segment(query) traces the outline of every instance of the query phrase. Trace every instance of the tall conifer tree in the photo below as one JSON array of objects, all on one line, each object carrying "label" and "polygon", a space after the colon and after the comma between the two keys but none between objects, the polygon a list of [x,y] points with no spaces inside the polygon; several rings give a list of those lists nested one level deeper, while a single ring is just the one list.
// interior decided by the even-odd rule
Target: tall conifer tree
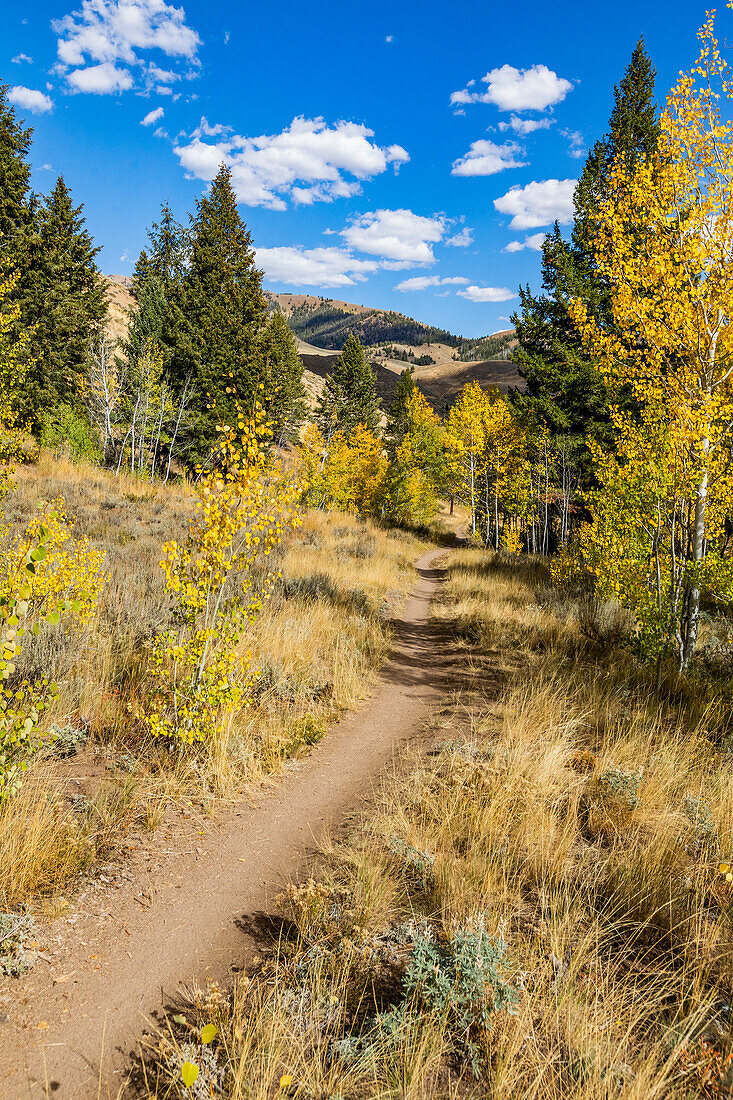
[{"label": "tall conifer tree", "polygon": [[567,435],[576,442],[580,464],[585,465],[587,458],[582,440],[588,436],[608,441],[611,433],[606,387],[594,364],[585,353],[566,306],[570,298],[579,297],[586,301],[594,317],[608,315],[607,289],[595,269],[591,242],[592,216],[604,194],[608,169],[616,156],[622,156],[630,167],[653,152],[658,139],[658,116],[654,96],[655,70],[640,38],[622,80],[614,89],[614,104],[607,135],[594,145],[588,156],[574,194],[574,221],[570,242],[564,240],[556,223],[542,248],[542,293],[535,297],[528,287],[520,287],[521,312],[513,316],[519,343],[513,357],[526,383],[526,393],[513,393],[514,403],[530,417],[542,421],[553,433]]},{"label": "tall conifer tree", "polygon": [[216,423],[231,409],[234,392],[245,405],[254,399],[260,379],[258,341],[266,319],[267,307],[261,286],[261,273],[255,266],[251,237],[238,212],[229,168],[222,164],[207,194],[200,199],[192,227],[190,261],[183,280],[180,305],[186,329],[173,338],[171,366],[180,388],[191,374],[197,391],[199,445],[206,447],[214,440]]},{"label": "tall conifer tree", "polygon": [[0,253],[13,258],[13,252],[17,244],[17,234],[27,226],[31,216],[31,205],[29,199],[30,169],[26,159],[31,142],[32,129],[24,127],[17,119],[15,110],[8,100],[9,85],[0,85]]},{"label": "tall conifer tree", "polygon": [[90,336],[106,314],[104,287],[95,262],[98,251],[86,229],[81,206],[75,206],[63,177],[59,177],[51,194],[39,209],[32,247],[27,254],[32,261],[30,270],[26,272],[26,288],[22,295],[24,317],[34,328],[32,343],[33,360],[26,378],[27,413],[36,427],[41,427],[53,407],[62,403],[74,404],[77,399],[86,363]]},{"label": "tall conifer tree", "polygon": [[296,341],[282,314],[277,310],[271,317],[262,333],[260,341],[261,373],[265,406],[273,425],[273,431],[275,439],[294,439],[297,435],[297,430],[305,416],[305,391],[302,380],[303,366],[297,351]]},{"label": "tall conifer tree", "polygon": [[394,457],[395,453],[410,429],[409,400],[415,390],[415,383],[413,374],[414,368],[409,367],[401,372],[393,396],[387,419],[385,430],[385,440],[390,456]]},{"label": "tall conifer tree", "polygon": [[348,434],[361,424],[376,432],[379,421],[379,401],[376,391],[375,378],[372,368],[366,360],[361,343],[355,333],[350,333],[345,342],[334,369],[327,377],[317,410],[317,420],[327,438],[337,430]]}]

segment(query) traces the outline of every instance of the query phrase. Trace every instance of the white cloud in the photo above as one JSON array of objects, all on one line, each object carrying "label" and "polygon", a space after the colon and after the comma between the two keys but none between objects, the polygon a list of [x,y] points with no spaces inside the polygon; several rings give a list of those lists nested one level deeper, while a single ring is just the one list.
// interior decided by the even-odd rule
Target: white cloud
[{"label": "white cloud", "polygon": [[349,287],[363,281],[379,267],[379,262],[359,259],[339,248],[324,248],[306,249],[295,247],[274,247],[256,249],[256,260],[271,281],[297,286]]},{"label": "white cloud", "polygon": [[121,255],[119,261],[121,263],[129,263],[129,256],[128,251],[126,248]]},{"label": "white cloud", "polygon": [[523,154],[521,149],[515,142],[508,142],[502,145],[498,145],[488,140],[481,139],[471,143],[469,151],[453,163],[451,174],[457,176],[470,177],[491,175],[510,168],[524,167],[528,163],[518,158]]},{"label": "white cloud", "polygon": [[511,228],[520,230],[540,227],[550,224],[556,220],[562,224],[566,224],[571,221],[573,210],[573,195],[577,181],[573,179],[558,180],[550,179],[542,181],[534,181],[523,187],[516,186],[502,196],[494,200],[494,208],[501,213],[512,215]]},{"label": "white cloud", "polygon": [[181,79],[180,74],[172,70],[163,69],[154,64],[149,64],[146,71],[146,75],[154,82],[165,84],[173,83]]},{"label": "white cloud", "polygon": [[562,130],[561,133],[569,142],[568,155],[575,159],[582,157],[585,152],[585,146],[582,133],[578,131]]},{"label": "white cloud", "polygon": [[43,113],[52,110],[53,106],[53,101],[49,96],[38,90],[29,88],[22,86],[16,86],[11,88],[8,94],[8,100],[16,106],[34,113]]},{"label": "white cloud", "polygon": [[510,129],[523,136],[541,129],[549,129],[554,123],[554,119],[545,117],[537,119],[524,119],[514,113],[508,122],[504,121],[497,124],[500,131],[506,131]]},{"label": "white cloud", "polygon": [[516,297],[516,294],[508,288],[486,287],[480,287],[476,285],[471,285],[457,292],[458,295],[472,302],[481,303],[497,303],[507,301]]},{"label": "white cloud", "polygon": [[521,70],[506,64],[486,73],[482,80],[487,86],[486,91],[469,91],[468,88],[452,93],[450,101],[452,105],[461,105],[475,102],[490,103],[505,111],[544,110],[562,101],[572,89],[571,82],[561,77],[544,65],[534,65],[528,69]]},{"label": "white cloud", "polygon": [[448,285],[464,285],[469,283],[468,279],[464,277],[446,277],[442,278],[437,276],[418,276],[403,281],[395,286],[395,290],[402,292],[421,291],[433,287]]},{"label": "white cloud", "polygon": [[445,230],[444,219],[423,217],[405,209],[391,210],[381,209],[359,217],[340,234],[350,246],[371,255],[376,255],[400,265],[411,263],[418,264],[429,264],[435,260],[432,245],[442,240]]},{"label": "white cloud", "polygon": [[105,62],[97,65],[76,69],[66,74],[66,78],[69,83],[76,91],[97,94],[107,94],[129,90],[133,84],[133,77],[126,68],[118,69],[112,62]]},{"label": "white cloud", "polygon": [[288,195],[299,206],[360,194],[362,181],[383,173],[391,163],[395,171],[410,158],[400,145],[382,147],[370,140],[375,133],[364,125],[341,121],[330,127],[323,118],[308,119],[297,117],[279,134],[249,137],[232,134],[230,128],[220,125],[212,126],[204,119],[185,141],[179,141],[173,149],[183,167],[194,177],[210,181],[223,161],[230,166],[238,202],[253,206],[263,206],[279,210],[285,209]]},{"label": "white cloud", "polygon": [[393,41],[393,35],[390,34],[385,36],[385,42],[388,43],[392,43]]},{"label": "white cloud", "polygon": [[[65,75],[74,90],[99,94],[129,89],[134,84],[130,69],[145,66],[140,51],[159,50],[168,57],[195,64],[200,39],[196,31],[185,23],[185,9],[175,7],[162,0],[82,0],[81,8],[53,21],[52,27],[57,36],[58,71]],[[150,71],[148,81],[167,83],[178,76],[156,75]],[[168,70],[157,70],[159,74],[166,74]]]},{"label": "white cloud", "polygon": [[11,59],[12,63],[16,64],[20,64],[24,62],[31,64],[33,63],[33,58],[26,54],[21,52],[15,56]]},{"label": "white cloud", "polygon": [[41,165],[41,170],[46,171],[51,171],[53,166],[49,163],[43,163],[45,164]]},{"label": "white cloud", "polygon": [[469,247],[473,242],[474,238],[472,229],[468,227],[463,227],[462,229],[444,241],[446,246],[455,247]]},{"label": "white cloud", "polygon": [[159,106],[151,111],[141,120],[141,125],[148,127],[161,119],[164,114],[164,107]]},{"label": "white cloud", "polygon": [[507,253],[515,253],[527,249],[537,251],[541,251],[546,235],[544,231],[527,237],[522,241],[516,240],[509,242],[503,251]]}]

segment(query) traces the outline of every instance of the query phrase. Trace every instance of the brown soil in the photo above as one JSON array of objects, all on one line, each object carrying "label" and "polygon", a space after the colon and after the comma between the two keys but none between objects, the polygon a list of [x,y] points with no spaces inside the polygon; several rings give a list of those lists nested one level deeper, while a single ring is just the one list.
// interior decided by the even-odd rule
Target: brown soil
[{"label": "brown soil", "polygon": [[152,839],[136,838],[122,870],[97,876],[72,915],[49,924],[41,958],[27,977],[1,983],[0,1095],[9,1100],[50,1095],[71,1100],[117,1095],[123,1084],[137,1036],[184,985],[211,979],[224,984],[254,950],[254,915],[268,910],[283,881],[302,873],[319,838],[365,798],[397,750],[424,728],[430,707],[451,681],[453,656],[448,638],[429,619],[429,604],[442,573],[434,564],[442,551],[434,549],[417,562],[420,581],[395,628],[395,645],[376,694],[364,708],[340,721],[307,757],[292,763],[255,806],[243,803],[224,814],[215,825],[190,819],[158,830]]}]

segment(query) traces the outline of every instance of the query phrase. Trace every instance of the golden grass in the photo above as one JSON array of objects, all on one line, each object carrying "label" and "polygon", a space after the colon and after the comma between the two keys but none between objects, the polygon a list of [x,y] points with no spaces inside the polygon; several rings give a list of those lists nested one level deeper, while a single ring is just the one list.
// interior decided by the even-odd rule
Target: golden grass
[{"label": "golden grass", "polygon": [[[461,1097],[599,1100],[730,1096],[731,1006],[733,999],[733,887],[717,869],[733,857],[733,795],[729,758],[718,745],[719,711],[710,691],[707,708],[699,706],[699,684],[686,706],[683,687],[660,703],[628,654],[598,642],[617,628],[615,608],[598,608],[594,640],[588,641],[588,609],[550,589],[542,564],[502,559],[468,549],[455,553],[437,616],[452,625],[467,660],[483,661],[486,685],[503,676],[503,691],[465,699],[432,755],[411,758],[407,771],[387,782],[379,803],[353,834],[323,850],[317,881],[287,890],[282,906],[287,923],[266,964],[241,983],[230,999],[200,1006],[199,1020],[214,1019],[221,1031],[217,1056],[226,1076],[225,1096],[245,1100],[274,1096],[281,1073],[292,1075],[291,1096],[433,1100]],[[420,922],[438,944],[450,944],[462,928],[482,929],[507,941],[507,978],[519,991],[515,1015],[500,1011],[467,1032],[478,1052],[479,1076],[474,1078],[449,1014],[437,1017],[418,996],[405,1005],[400,1024],[389,1032],[376,1019],[401,1001],[401,982]],[[177,1094],[175,1052],[182,1035],[174,1028],[149,1096]]]},{"label": "golden grass", "polygon": [[186,797],[210,813],[218,800],[242,793],[247,784],[279,768],[285,759],[320,738],[341,708],[356,706],[369,690],[375,672],[389,647],[389,619],[416,578],[412,564],[424,545],[414,536],[388,532],[353,516],[305,514],[303,524],[273,556],[282,576],[247,642],[254,661],[253,705],[242,713],[210,744],[169,752],[167,745],[149,742],[134,719],[144,703],[150,639],[168,624],[169,607],[160,562],[162,542],[183,537],[194,506],[194,495],[184,483],[162,486],[81,466],[42,451],[37,466],[18,469],[15,490],[5,502],[6,519],[20,530],[35,512],[38,502],[63,497],[77,536],[86,535],[105,549],[107,581],[94,618],[80,633],[68,637],[59,629],[28,641],[18,671],[30,677],[48,675],[58,680],[61,694],[44,716],[44,726],[71,724],[90,733],[82,756],[93,776],[82,785],[83,803],[68,782],[74,763],[43,755],[31,767],[21,794],[0,807],[0,907],[15,906],[64,888],[73,876],[111,855],[129,824],[157,824],[169,806]]}]

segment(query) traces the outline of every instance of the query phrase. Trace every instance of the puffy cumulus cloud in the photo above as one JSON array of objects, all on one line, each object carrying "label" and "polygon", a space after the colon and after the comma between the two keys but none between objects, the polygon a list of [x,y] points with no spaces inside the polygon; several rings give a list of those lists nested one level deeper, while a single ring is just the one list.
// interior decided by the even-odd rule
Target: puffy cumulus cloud
[{"label": "puffy cumulus cloud", "polygon": [[33,62],[33,58],[26,54],[21,52],[15,56],[11,60],[14,65],[15,64],[27,63],[32,64]]},{"label": "puffy cumulus cloud", "polygon": [[161,119],[164,114],[164,107],[159,106],[148,113],[141,121],[141,125],[148,127]]},{"label": "puffy cumulus cloud", "polygon": [[445,245],[452,247],[469,247],[473,242],[474,238],[472,229],[465,226],[450,237],[445,240]]},{"label": "puffy cumulus cloud", "polygon": [[323,118],[307,119],[300,116],[280,133],[250,137],[233,134],[229,128],[220,125],[212,126],[204,119],[185,141],[179,141],[173,149],[182,165],[191,176],[210,181],[223,161],[230,166],[238,202],[253,206],[264,206],[278,210],[285,209],[287,196],[297,205],[310,205],[360,193],[362,181],[383,173],[391,164],[396,172],[410,157],[400,145],[383,147],[373,142],[374,132],[363,125],[342,121],[330,127]]},{"label": "puffy cumulus cloud", "polygon": [[515,253],[526,249],[538,251],[541,251],[546,235],[545,233],[538,233],[527,237],[522,241],[516,240],[509,242],[503,251],[507,253]]},{"label": "puffy cumulus cloud", "polygon": [[481,139],[471,143],[469,151],[453,163],[451,175],[467,177],[492,175],[510,168],[524,167],[529,162],[519,159],[523,153],[521,149],[515,142],[508,142],[502,145],[498,145],[488,140]]},{"label": "puffy cumulus cloud", "polygon": [[510,300],[516,297],[516,294],[511,290],[507,288],[495,287],[480,287],[476,285],[470,285],[464,289],[457,291],[458,295],[472,302],[481,303],[498,303]]},{"label": "puffy cumulus cloud", "polygon": [[435,258],[432,246],[443,239],[445,232],[445,221],[441,218],[420,216],[407,209],[388,210],[381,209],[358,217],[340,233],[349,246],[369,255],[375,255],[392,262],[389,266],[405,266],[409,264],[431,264]]},{"label": "puffy cumulus cloud", "polygon": [[478,102],[492,104],[505,111],[542,111],[562,101],[572,89],[572,82],[559,76],[545,65],[537,64],[528,69],[521,70],[506,64],[487,72],[481,81],[488,86],[485,91],[471,90],[475,85],[475,81],[463,89],[452,93],[450,101],[452,105],[462,105]]},{"label": "puffy cumulus cloud", "polygon": [[11,88],[8,94],[8,100],[14,105],[22,109],[30,111],[34,113],[44,113],[53,109],[53,101],[49,96],[38,90],[29,88],[22,86],[16,86]]},{"label": "puffy cumulus cloud", "polygon": [[458,276],[452,277],[424,276],[417,276],[403,281],[396,285],[395,290],[402,292],[421,291],[433,287],[452,285],[464,285],[470,283],[467,278]]},{"label": "puffy cumulus cloud", "polygon": [[534,181],[523,187],[515,186],[504,195],[494,200],[494,206],[497,211],[512,216],[510,224],[511,228],[518,230],[536,228],[550,224],[556,220],[562,224],[571,222],[573,210],[573,195],[577,181],[573,179],[549,179],[542,181]]},{"label": "puffy cumulus cloud", "polygon": [[524,119],[517,115],[513,114],[508,122],[504,121],[498,123],[498,129],[504,132],[510,129],[519,134],[524,136],[541,129],[549,129],[554,123],[554,119],[544,117],[536,119]]},{"label": "puffy cumulus cloud", "polygon": [[347,287],[363,281],[380,266],[378,262],[356,258],[345,250],[333,247],[306,249],[288,246],[284,247],[260,248],[256,249],[256,261],[263,268],[268,280],[298,286]]},{"label": "puffy cumulus cloud", "polygon": [[[135,83],[129,68],[146,68],[140,51],[158,50],[167,56],[189,64],[196,64],[200,39],[196,31],[187,25],[184,9],[175,7],[162,0],[83,0],[81,8],[53,21],[52,27],[57,36],[58,71],[65,75],[71,87],[77,91],[101,94],[129,89]],[[146,79],[148,86],[153,82],[166,83],[178,76],[151,65],[161,75],[147,74]]]},{"label": "puffy cumulus cloud", "polygon": [[97,94],[109,94],[128,90],[134,85],[133,77],[127,68],[118,69],[112,62],[105,62],[99,64],[73,70],[66,74],[66,79],[73,89],[79,92]]}]

